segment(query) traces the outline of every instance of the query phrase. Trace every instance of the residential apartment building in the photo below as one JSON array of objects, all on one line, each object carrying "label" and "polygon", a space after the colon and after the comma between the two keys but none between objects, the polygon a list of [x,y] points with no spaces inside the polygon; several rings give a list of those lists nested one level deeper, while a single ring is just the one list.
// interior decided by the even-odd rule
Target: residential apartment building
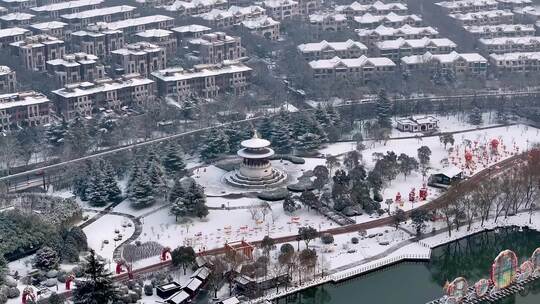
[{"label": "residential apartment building", "polygon": [[351,59],[343,59],[336,57],[330,59],[318,60],[309,62],[309,65],[313,73],[314,78],[318,79],[335,78],[344,78],[364,82],[364,83],[374,79],[386,76],[395,72],[396,65],[392,60],[383,57],[369,58],[365,56],[360,56],[362,57]]},{"label": "residential apartment building", "polygon": [[252,69],[245,65],[237,62],[226,61],[222,63],[214,65],[197,65],[190,69],[184,69],[180,67],[173,68],[157,71],[152,73],[152,77],[156,81],[158,96],[165,97],[176,98],[179,102],[190,96],[198,96],[204,98],[212,98],[227,91],[231,91],[235,94],[239,95],[244,93],[248,86],[248,79],[251,75]]},{"label": "residential apartment building", "polygon": [[206,34],[199,38],[190,40],[188,44],[191,51],[198,55],[199,61],[202,64],[216,64],[226,60],[237,60],[245,56],[245,50],[242,46],[240,37],[234,36],[230,36],[223,32],[215,32],[213,33]]},{"label": "residential apartment building", "polygon": [[36,126],[49,123],[50,119],[50,113],[51,101],[44,95],[34,91],[27,91],[0,95],[0,129],[4,130],[15,129],[28,126]]},{"label": "residential apartment building", "polygon": [[241,22],[241,26],[243,29],[248,31],[255,35],[263,37],[269,40],[278,40],[280,37],[280,22],[274,20],[270,17],[264,16],[260,17],[246,20]]},{"label": "residential apartment building", "polygon": [[99,60],[97,56],[84,53],[74,53],[63,56],[63,58],[51,60],[47,61],[46,65],[48,73],[54,76],[60,85],[60,86],[64,86],[65,84],[74,83],[85,81],[93,81],[105,78],[105,68],[103,64],[99,63]]},{"label": "residential apartment building", "polygon": [[287,0],[267,0],[263,2],[263,6],[266,10],[266,14],[272,18],[276,20],[285,20],[293,18],[300,15],[299,5],[297,1]]},{"label": "residential apartment building", "polygon": [[439,32],[432,27],[429,26],[425,27],[416,27],[407,24],[397,28],[389,27],[382,25],[379,26],[374,29],[357,29],[356,32],[358,36],[360,41],[366,44],[373,44],[377,42],[389,40],[395,40],[400,38],[405,39],[419,39],[424,37],[433,39],[439,37]]},{"label": "residential apartment building", "polygon": [[540,71],[540,52],[513,52],[515,53],[493,54],[489,55],[490,66],[496,69],[499,73],[508,72],[535,72]]},{"label": "residential apartment building", "polygon": [[462,26],[487,25],[509,24],[513,24],[514,15],[512,12],[503,10],[492,10],[490,11],[485,11],[473,13],[463,13],[450,14],[449,16]]},{"label": "residential apartment building", "polygon": [[126,45],[125,48],[115,50],[111,52],[112,56],[112,61],[114,65],[118,70],[120,74],[132,74],[136,73],[141,75],[146,76],[155,71],[166,68],[166,50],[156,45],[146,42],[138,42],[136,43]]},{"label": "residential apartment building", "polygon": [[401,58],[401,67],[406,70],[413,71],[437,70],[443,73],[452,73],[457,76],[468,75],[477,75],[486,76],[489,61],[478,53],[458,53],[454,51],[448,54],[432,54],[429,52],[419,55],[408,56]]},{"label": "residential apartment building", "polygon": [[420,55],[429,52],[432,54],[440,54],[449,53],[456,50],[457,45],[452,41],[446,38],[438,38],[432,39],[428,38],[414,39],[404,39],[400,38],[395,40],[382,41],[375,44],[375,50],[378,55],[398,60],[402,57],[414,55]]},{"label": "residential apartment building", "polygon": [[392,12],[398,14],[407,14],[408,10],[407,6],[401,2],[385,3],[379,1],[369,4],[363,4],[356,1],[349,5],[341,5],[336,7],[335,11],[342,14],[345,14],[348,20],[352,20],[354,16],[359,16],[368,13],[375,15],[386,15]]},{"label": "residential apartment building", "polygon": [[173,57],[176,56],[177,46],[178,46],[177,39],[175,33],[169,30],[161,29],[151,29],[140,32],[135,35],[139,41],[143,41],[154,44],[166,50],[168,55]]},{"label": "residential apartment building", "polygon": [[37,5],[36,0],[0,0],[0,5],[6,8],[7,9],[11,12],[18,12],[26,10]]},{"label": "residential apartment building", "polygon": [[110,56],[112,51],[125,46],[124,36],[122,31],[118,30],[111,30],[99,25],[92,25],[85,30],[77,31],[70,34],[71,42],[70,42],[72,50],[76,52],[81,52],[98,56],[102,59]]},{"label": "residential apartment building", "polygon": [[195,24],[191,24],[191,25],[176,27],[171,29],[171,31],[175,33],[178,45],[179,44],[184,43],[191,39],[196,38],[198,38],[205,34],[209,33],[213,30],[211,28],[201,25]]},{"label": "residential apartment building", "polygon": [[533,4],[532,0],[497,0],[498,4],[498,8],[502,10],[509,10],[520,9],[528,6],[533,5]]},{"label": "residential apartment building", "polygon": [[0,16],[0,25],[2,28],[19,27],[24,27],[30,24],[33,20],[35,16],[31,14],[21,12],[17,12],[15,13],[11,13],[4,15]]},{"label": "residential apartment building", "polygon": [[446,13],[449,14],[477,12],[493,10],[497,10],[499,5],[498,1],[494,0],[460,0],[456,1],[446,1],[434,3],[439,7]]},{"label": "residential apartment building", "polygon": [[70,84],[58,90],[52,91],[54,96],[53,98],[57,111],[67,119],[72,119],[78,114],[84,116],[89,116],[96,112],[99,108],[103,108],[117,110],[124,106],[129,106],[145,102],[154,95],[154,81],[136,74],[125,75],[117,79],[105,79],[92,82],[85,82]]},{"label": "residential apartment building", "polygon": [[31,11],[41,17],[54,18],[58,18],[60,15],[77,13],[81,11],[96,9],[100,7],[105,0],[74,0],[76,1],[59,2],[31,8]]},{"label": "residential apartment building", "polygon": [[214,9],[226,10],[228,8],[229,4],[227,0],[197,0],[185,1],[175,0],[171,5],[165,6],[165,10],[174,11],[180,15],[184,15],[191,16],[205,13],[209,12]]},{"label": "residential apartment building", "polygon": [[352,23],[355,28],[366,29],[373,29],[381,25],[395,28],[400,27],[404,25],[408,25],[417,27],[422,26],[422,19],[418,16],[414,14],[406,15],[398,15],[394,13],[390,13],[386,15],[372,15],[371,13],[367,13],[361,16],[357,16],[353,17]]},{"label": "residential apartment building", "polygon": [[46,62],[50,60],[61,58],[65,55],[65,46],[64,41],[52,36],[46,35],[42,35],[38,35],[27,37],[23,40],[11,43],[10,46],[14,55],[18,56],[20,61],[27,70],[36,71],[46,71]]},{"label": "residential apartment building", "polygon": [[115,21],[117,22],[100,23],[98,24],[110,30],[119,30],[123,31],[124,35],[134,34],[134,33],[143,31],[151,29],[169,29],[174,27],[174,18],[162,15],[150,15],[152,16],[147,16],[123,20]]},{"label": "residential apartment building", "polygon": [[265,9],[259,6],[249,6],[245,7],[231,6],[228,10],[214,9],[210,11],[210,12],[198,15],[197,16],[208,22],[212,27],[217,28],[222,28],[229,27],[240,24],[243,21],[258,18],[265,15]]},{"label": "residential apartment building", "polygon": [[80,30],[91,24],[101,22],[107,22],[107,23],[116,21],[121,20],[129,19],[133,17],[136,7],[124,5],[119,5],[121,6],[106,7],[90,10],[69,14],[65,14],[60,16],[61,21],[68,23],[73,30]]},{"label": "residential apartment building", "polygon": [[67,24],[62,22],[56,21],[49,21],[51,22],[46,22],[33,24],[29,26],[29,27],[35,35],[42,34],[46,34],[61,39],[66,39],[66,28]]},{"label": "residential apartment building", "polygon": [[315,13],[316,12],[321,8],[321,0],[297,0],[298,4],[299,10],[300,15],[307,17],[308,16]]},{"label": "residential apartment building", "polygon": [[317,43],[309,43],[298,45],[297,49],[306,60],[313,61],[313,60],[330,59],[336,57],[343,58],[341,59],[357,58],[367,54],[368,48],[363,44],[359,42],[351,40],[348,40],[344,42],[328,42],[324,40]]},{"label": "residential apartment building", "polygon": [[502,24],[500,25],[469,26],[465,27],[465,30],[469,33],[476,39],[485,38],[508,37],[513,37],[534,36],[536,32],[535,26],[528,24]]},{"label": "residential apartment building", "polygon": [[486,38],[482,38],[478,40],[481,49],[488,54],[496,53],[497,54],[505,53],[524,52],[533,52],[540,51],[540,36],[526,36],[522,37],[508,37]]},{"label": "residential apartment building", "polygon": [[347,20],[345,14],[331,13],[318,13],[309,15],[309,22],[311,27],[316,30],[321,31],[341,31],[348,28]]},{"label": "residential apartment building", "polygon": [[1,48],[5,48],[9,46],[10,44],[14,42],[23,40],[27,37],[31,36],[32,34],[31,30],[16,27],[14,28],[0,29],[0,46]]},{"label": "residential apartment building", "polygon": [[7,66],[0,66],[0,93],[4,94],[5,93],[11,93],[16,91],[18,86],[17,85],[16,72],[9,67]]}]

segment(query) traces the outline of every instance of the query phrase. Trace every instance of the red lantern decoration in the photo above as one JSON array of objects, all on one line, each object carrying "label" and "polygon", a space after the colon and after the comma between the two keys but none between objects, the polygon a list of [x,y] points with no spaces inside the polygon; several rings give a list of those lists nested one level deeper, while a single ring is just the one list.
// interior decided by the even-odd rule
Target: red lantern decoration
[{"label": "red lantern decoration", "polygon": [[29,299],[31,299],[33,303],[34,302],[36,301],[36,298],[33,291],[32,287],[28,286],[23,291],[22,298],[22,302],[23,304],[27,304]]},{"label": "red lantern decoration", "polygon": [[498,139],[492,139],[490,143],[492,150],[497,150],[500,143]]},{"label": "red lantern decoration", "polygon": [[409,194],[409,200],[410,202],[414,202],[415,200],[415,188],[413,188]]},{"label": "red lantern decoration", "polygon": [[395,200],[397,202],[401,202],[402,198],[400,193],[399,191],[396,195]]},{"label": "red lantern decoration", "polygon": [[162,261],[166,261],[169,257],[170,259],[171,252],[171,248],[169,247],[164,247],[161,252],[160,258]]},{"label": "red lantern decoration", "polygon": [[472,152],[468,151],[466,151],[465,154],[465,161],[468,163],[472,161],[473,157],[473,156]]},{"label": "red lantern decoration", "polygon": [[71,284],[72,282],[75,278],[74,274],[69,274],[71,275],[67,276],[65,284],[65,288],[66,290],[70,290],[71,288]]},{"label": "red lantern decoration", "polygon": [[419,198],[421,201],[425,201],[427,198],[428,190],[427,192],[427,187],[424,185],[419,191]]}]

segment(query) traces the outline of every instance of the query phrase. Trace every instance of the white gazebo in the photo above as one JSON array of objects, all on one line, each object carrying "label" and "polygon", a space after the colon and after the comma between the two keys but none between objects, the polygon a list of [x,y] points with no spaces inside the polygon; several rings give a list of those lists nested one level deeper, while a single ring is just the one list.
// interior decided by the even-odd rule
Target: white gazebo
[{"label": "white gazebo", "polygon": [[276,153],[270,147],[270,141],[258,137],[256,130],[252,138],[241,142],[242,148],[236,153],[243,159],[239,169],[227,173],[224,178],[226,182],[234,186],[248,188],[266,188],[278,185],[286,179],[286,175],[282,172],[272,167],[269,158]]}]

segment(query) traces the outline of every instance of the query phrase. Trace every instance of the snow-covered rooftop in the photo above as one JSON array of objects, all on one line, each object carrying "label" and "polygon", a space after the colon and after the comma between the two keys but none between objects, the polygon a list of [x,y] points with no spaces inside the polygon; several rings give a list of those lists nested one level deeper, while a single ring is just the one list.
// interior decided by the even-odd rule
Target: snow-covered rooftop
[{"label": "snow-covered rooftop", "polygon": [[208,31],[212,29],[210,28],[202,25],[192,24],[191,25],[176,27],[171,29],[171,31],[177,32],[180,33],[186,33],[191,32],[191,33]]},{"label": "snow-covered rooftop", "polygon": [[280,22],[274,20],[270,17],[266,16],[260,16],[262,17],[242,21],[241,24],[245,27],[253,30],[266,27],[273,26],[274,26],[281,23]]},{"label": "snow-covered rooftop", "polygon": [[36,16],[31,14],[20,12],[14,12],[16,13],[12,13],[0,16],[0,20],[1,19],[5,21],[24,20],[29,20]]},{"label": "snow-covered rooftop", "polygon": [[211,7],[222,4],[226,4],[229,2],[226,0],[198,0],[186,1],[176,0],[175,2],[170,5],[163,7],[167,10],[170,11],[174,11],[192,9],[198,7]]},{"label": "snow-covered rooftop", "polygon": [[494,54],[490,54],[489,56],[492,60],[497,61],[505,61],[526,60],[540,60],[540,52],[510,52],[512,53]]},{"label": "snow-covered rooftop", "polygon": [[122,78],[116,79],[107,79],[96,81],[95,83],[87,82],[76,83],[67,85],[63,88],[53,91],[51,93],[67,98],[83,96],[95,94],[100,92],[104,92],[142,85],[152,84],[155,81],[142,77],[136,73],[131,75],[126,75]]},{"label": "snow-covered rooftop", "polygon": [[199,289],[203,283],[202,281],[196,278],[192,278],[187,284],[187,285],[182,288],[184,288],[191,291],[195,291]]},{"label": "snow-covered rooftop", "polygon": [[11,68],[7,66],[1,65],[0,68],[0,75],[4,75],[8,74],[12,72],[12,69]]},{"label": "snow-covered rooftop", "polygon": [[50,100],[44,95],[40,93],[33,91],[26,92],[20,92],[16,93],[4,94],[0,95],[0,110],[16,107],[32,105],[41,104],[50,102]]},{"label": "snow-covered rooftop", "polygon": [[540,44],[540,36],[524,36],[522,37],[506,37],[484,38],[480,38],[479,41],[482,44],[491,46],[494,45],[515,44],[522,45],[536,45]]},{"label": "snow-covered rooftop", "polygon": [[471,33],[480,33],[499,32],[510,33],[526,31],[535,31],[534,25],[530,24],[502,24],[498,25],[492,25],[470,26],[466,26],[464,29]]},{"label": "snow-covered rooftop", "polygon": [[453,63],[457,60],[463,60],[470,63],[475,62],[484,63],[488,61],[484,57],[477,53],[458,53],[454,51],[448,54],[431,54],[429,51],[422,55],[406,56],[400,59],[406,65],[416,64],[420,64],[427,63],[433,60],[442,63]]},{"label": "snow-covered rooftop", "polygon": [[355,1],[349,5],[341,5],[336,7],[335,10],[337,12],[341,12],[351,10],[355,12],[355,13],[359,12],[376,11],[398,11],[407,10],[407,6],[405,4],[398,2],[388,3],[384,3],[380,1],[377,1],[372,4],[362,4]]},{"label": "snow-covered rooftop", "polygon": [[448,1],[438,2],[434,4],[436,5],[447,8],[462,8],[477,7],[481,7],[497,5],[498,3],[497,1],[493,0],[460,0],[456,1]]},{"label": "snow-covered rooftop", "polygon": [[328,42],[325,40],[315,43],[308,43],[299,45],[298,48],[302,53],[321,51],[327,49],[331,49],[337,51],[342,51],[352,49],[356,49],[367,50],[368,48],[363,44],[359,42],[348,39],[350,40],[343,42]]},{"label": "snow-covered rooftop", "polygon": [[237,62],[229,62],[225,61],[223,64],[211,65],[197,65],[192,69],[184,69],[181,67],[175,67],[161,70],[150,73],[155,77],[163,81],[176,81],[197,78],[227,74],[233,73],[246,72],[251,71],[251,68],[241,63]]},{"label": "snow-covered rooftop", "polygon": [[265,7],[276,8],[278,8],[284,6],[294,6],[298,5],[298,2],[297,1],[287,0],[266,0],[262,2]]},{"label": "snow-covered rooftop", "polygon": [[144,41],[134,43],[130,44],[127,45],[123,48],[112,51],[111,52],[112,54],[129,55],[143,55],[149,53],[155,52],[159,52],[163,49],[160,46]]},{"label": "snow-covered rooftop", "polygon": [[47,12],[58,11],[71,8],[77,8],[87,6],[97,5],[102,3],[106,0],[77,0],[73,1],[70,1],[50,4],[42,6],[36,7],[31,8],[32,11],[37,12]]},{"label": "snow-covered rooftop", "polygon": [[44,31],[52,29],[59,29],[63,28],[68,25],[67,24],[63,22],[57,21],[52,21],[48,22],[38,23],[30,25],[30,27],[39,30]]},{"label": "snow-covered rooftop", "polygon": [[355,22],[362,24],[368,24],[382,22],[390,22],[394,23],[399,22],[403,22],[407,20],[412,20],[419,23],[422,19],[418,16],[414,14],[404,15],[399,15],[393,12],[391,12],[386,15],[374,15],[370,13],[367,13],[361,16],[356,16],[353,18]]},{"label": "snow-covered rooftop", "polygon": [[173,32],[168,30],[162,29],[150,29],[142,32],[137,33],[136,35],[140,37],[148,38],[155,37],[167,37],[173,33]]},{"label": "snow-covered rooftop", "polygon": [[174,20],[174,18],[162,15],[150,15],[152,16],[147,16],[117,21],[115,22],[102,23],[104,27],[113,30],[120,30],[131,27],[166,21]]},{"label": "snow-covered rooftop", "polygon": [[381,41],[376,43],[377,48],[381,50],[387,50],[398,49],[404,47],[419,48],[423,48],[428,46],[443,47],[447,47],[454,48],[458,46],[455,43],[449,39],[445,38],[433,38],[433,39],[425,37],[420,39],[406,39],[400,38],[393,40]]},{"label": "snow-covered rooftop", "polygon": [[308,62],[312,69],[332,69],[337,67],[342,66],[349,68],[353,68],[366,66],[366,65],[383,67],[384,66],[395,66],[395,63],[391,60],[385,57],[375,57],[369,58],[364,55],[360,56],[362,57],[351,59],[342,59],[338,57],[335,57],[331,59],[317,60]]},{"label": "snow-covered rooftop", "polygon": [[136,10],[136,7],[125,5],[119,5],[121,6],[116,6],[100,8],[91,10],[84,11],[76,13],[62,15],[61,17],[65,19],[82,19],[109,15]]},{"label": "snow-covered rooftop", "polygon": [[206,20],[218,20],[226,18],[238,17],[243,16],[248,16],[254,14],[263,14],[267,11],[263,8],[255,5],[251,5],[246,7],[232,6],[226,10],[218,9],[213,9],[209,12],[198,15],[197,16]]},{"label": "snow-covered rooftop", "polygon": [[18,27],[13,27],[15,28],[0,29],[0,38],[9,37],[13,36],[22,35],[26,33],[30,33],[31,32],[27,29],[20,28]]},{"label": "snow-covered rooftop", "polygon": [[69,67],[78,66],[82,64],[89,64],[96,63],[98,59],[98,57],[94,55],[80,52],[81,53],[76,53],[64,55],[63,58],[60,58],[47,61],[47,64],[55,66],[60,66],[60,65]]},{"label": "snow-covered rooftop", "polygon": [[315,13],[317,14],[313,14],[309,15],[309,21],[312,23],[318,23],[323,22],[326,20],[345,21],[346,21],[346,17],[344,14],[334,13]]},{"label": "snow-covered rooftop", "polygon": [[173,295],[169,298],[168,297],[167,302],[171,303],[171,302],[176,304],[177,303],[185,303],[186,300],[190,298],[190,295],[186,292],[182,290],[177,293]]},{"label": "snow-covered rooftop", "polygon": [[383,36],[406,35],[418,35],[422,34],[431,35],[439,35],[438,31],[433,28],[429,26],[425,27],[416,27],[406,24],[398,28],[388,27],[380,25],[374,29],[360,29],[356,30],[358,36],[363,37],[374,35]]},{"label": "snow-covered rooftop", "polygon": [[459,14],[449,14],[450,17],[460,20],[464,21],[469,20],[473,20],[489,18],[500,17],[509,17],[514,15],[512,12],[503,10],[489,10],[491,11],[472,12],[463,14],[457,13]]}]

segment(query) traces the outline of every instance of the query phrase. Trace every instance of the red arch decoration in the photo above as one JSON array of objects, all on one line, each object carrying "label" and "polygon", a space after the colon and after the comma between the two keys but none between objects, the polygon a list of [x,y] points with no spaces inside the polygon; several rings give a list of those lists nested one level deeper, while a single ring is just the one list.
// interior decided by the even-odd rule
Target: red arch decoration
[{"label": "red arch decoration", "polygon": [[171,258],[171,248],[169,247],[165,247],[161,249],[160,259],[161,261],[165,261]]},{"label": "red arch decoration", "polygon": [[73,273],[71,274],[66,277],[65,288],[66,290],[70,290],[71,289],[71,285],[72,281],[76,278],[75,277]]},{"label": "red arch decoration", "polygon": [[22,302],[23,304],[27,304],[31,302],[29,302],[29,300],[33,301],[31,303],[35,303],[36,299],[34,292],[32,287],[28,286],[23,290],[22,297]]}]

